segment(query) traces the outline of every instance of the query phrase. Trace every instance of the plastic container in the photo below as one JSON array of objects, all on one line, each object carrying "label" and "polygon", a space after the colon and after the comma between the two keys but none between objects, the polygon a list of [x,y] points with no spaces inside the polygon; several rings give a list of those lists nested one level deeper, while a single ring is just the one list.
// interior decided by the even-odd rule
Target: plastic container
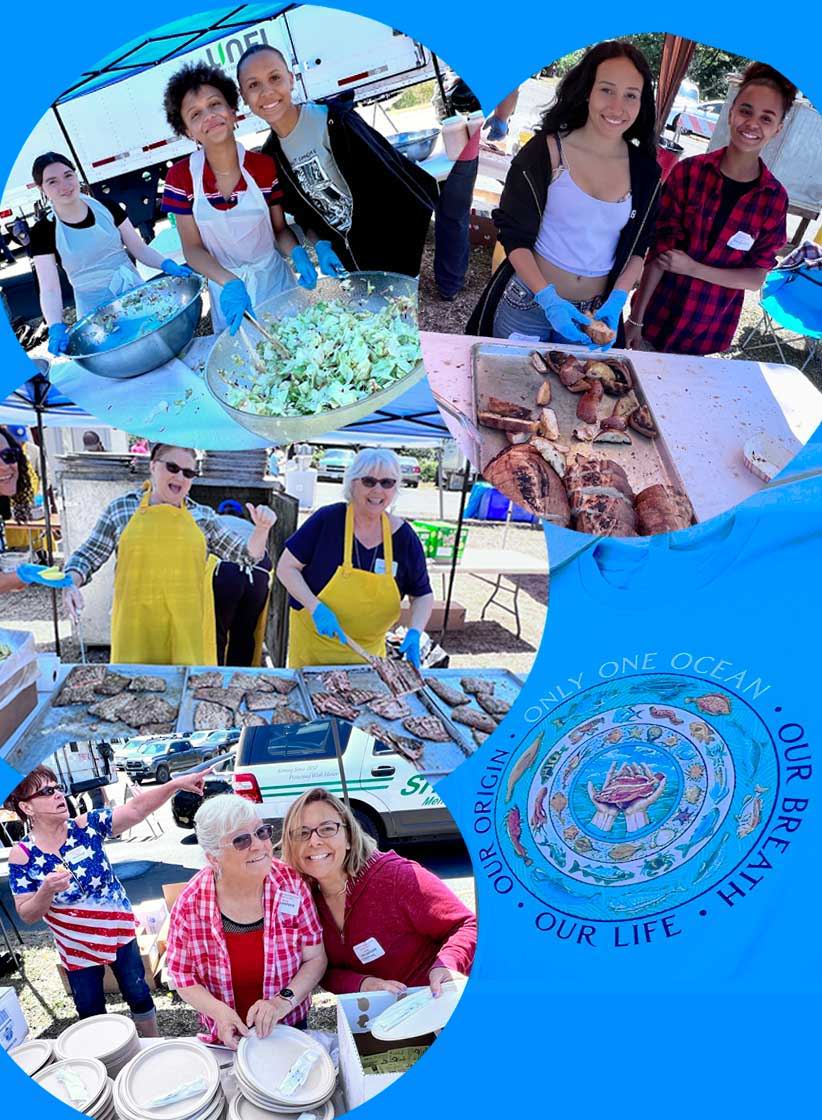
[{"label": "plastic container", "polygon": [[469,114],[467,118],[467,129],[469,138],[474,136],[477,132],[481,130],[485,121],[485,115],[482,110],[478,110]]},{"label": "plastic container", "polygon": [[445,119],[442,123],[441,133],[446,153],[449,159],[456,161],[468,142],[469,136],[466,118],[459,114]]},{"label": "plastic container", "polygon": [[[456,539],[456,527],[444,522],[434,522],[414,521],[412,525],[422,543],[426,557],[441,562],[450,562],[453,558],[454,546]],[[458,560],[462,558],[468,537],[468,529],[463,525],[457,556]]]}]

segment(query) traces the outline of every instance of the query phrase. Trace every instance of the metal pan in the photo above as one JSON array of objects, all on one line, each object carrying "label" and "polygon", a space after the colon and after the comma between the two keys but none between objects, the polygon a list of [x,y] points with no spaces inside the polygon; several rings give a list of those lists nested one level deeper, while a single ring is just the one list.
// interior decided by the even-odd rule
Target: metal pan
[{"label": "metal pan", "polygon": [[[423,378],[425,374],[422,357],[412,371],[376,393],[364,397],[354,403],[308,416],[276,416],[260,415],[234,407],[227,400],[232,389],[249,387],[259,375],[252,364],[246,343],[238,336],[233,338],[226,330],[217,338],[206,363],[205,380],[210,391],[233,420],[250,431],[277,444],[309,440],[357,421],[388,404]],[[358,272],[343,279],[321,278],[313,291],[296,286],[259,305],[254,312],[266,325],[298,314],[313,304],[323,301],[336,300],[357,310],[380,311],[393,296],[417,296],[418,280],[400,274],[381,272]],[[255,332],[250,326],[246,333],[253,337]]]},{"label": "metal pan", "polygon": [[[194,698],[195,686],[190,686],[191,677],[206,673],[217,672],[221,674],[225,686],[235,674],[240,673],[265,679],[270,679],[274,677],[296,681],[296,686],[287,696],[285,705],[306,715],[306,721],[314,717],[308,694],[298,672],[286,669],[205,666],[187,668],[178,722],[178,730],[180,734],[190,733],[195,727],[195,711],[200,701]],[[275,704],[269,709],[257,710],[255,714],[270,722],[275,711]],[[244,700],[240,710],[247,710]]]}]

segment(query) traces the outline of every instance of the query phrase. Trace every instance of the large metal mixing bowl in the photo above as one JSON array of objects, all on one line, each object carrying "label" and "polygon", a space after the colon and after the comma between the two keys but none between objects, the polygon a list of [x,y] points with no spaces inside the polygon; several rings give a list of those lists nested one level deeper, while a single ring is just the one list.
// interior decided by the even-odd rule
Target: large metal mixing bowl
[{"label": "large metal mixing bowl", "polygon": [[[388,405],[424,377],[425,371],[421,358],[412,371],[378,392],[364,397],[352,404],[306,416],[267,416],[239,410],[227,402],[227,393],[234,384],[251,385],[256,375],[242,334],[253,339],[259,337],[248,323],[243,332],[233,338],[226,330],[217,339],[206,363],[205,378],[209,389],[229,415],[240,425],[277,445],[314,439],[328,432],[358,421],[373,412]],[[418,280],[402,275],[383,272],[350,273],[347,281],[321,277],[313,291],[295,287],[259,305],[254,313],[264,324],[295,315],[315,302],[335,300],[352,305],[358,310],[380,311],[392,296],[417,296]]]},{"label": "large metal mixing bowl", "polygon": [[409,132],[402,132],[386,137],[393,147],[407,158],[416,162],[421,162],[429,158],[440,134],[440,128],[436,128]]},{"label": "large metal mixing bowl", "polygon": [[202,292],[205,282],[201,276],[187,277],[161,276],[142,284],[85,316],[69,331],[69,343],[66,355],[92,373],[111,379],[128,379],[150,371],[176,357],[191,341],[202,314]]}]

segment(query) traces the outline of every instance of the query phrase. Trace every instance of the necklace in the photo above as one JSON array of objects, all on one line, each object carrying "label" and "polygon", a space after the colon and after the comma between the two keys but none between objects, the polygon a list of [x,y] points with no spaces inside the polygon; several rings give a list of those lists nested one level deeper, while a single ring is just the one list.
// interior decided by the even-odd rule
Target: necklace
[{"label": "necklace", "polygon": [[355,536],[354,541],[355,567],[373,574],[375,567],[379,545],[375,545],[372,549],[366,550],[372,552],[371,560],[369,565],[365,567],[362,557],[358,540]]},{"label": "necklace", "polygon": [[319,888],[325,899],[340,897],[339,896],[347,891],[349,881],[347,877],[342,887],[335,891],[331,892],[326,892]]}]

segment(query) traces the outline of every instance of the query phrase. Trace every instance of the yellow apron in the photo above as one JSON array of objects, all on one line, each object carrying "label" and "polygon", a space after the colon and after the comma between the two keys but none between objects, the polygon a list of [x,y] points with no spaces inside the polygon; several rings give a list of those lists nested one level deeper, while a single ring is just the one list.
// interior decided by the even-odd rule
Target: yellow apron
[{"label": "yellow apron", "polygon": [[[343,631],[374,655],[385,656],[385,634],[400,616],[401,598],[393,573],[392,535],[388,515],[382,514],[383,548],[385,567],[384,575],[353,568],[352,558],[354,535],[353,510],[350,503],[346,509],[343,561],[318,597],[335,615]],[[292,610],[290,616],[289,667],[361,663],[359,656],[337,640],[319,636],[308,609]]]},{"label": "yellow apron", "polygon": [[205,537],[186,508],[162,504],[150,505],[148,488],[139,507],[124,530],[118,544],[112,619],[112,642],[111,659],[113,663],[148,664],[216,665],[216,630],[212,578],[216,560],[209,555]]}]

